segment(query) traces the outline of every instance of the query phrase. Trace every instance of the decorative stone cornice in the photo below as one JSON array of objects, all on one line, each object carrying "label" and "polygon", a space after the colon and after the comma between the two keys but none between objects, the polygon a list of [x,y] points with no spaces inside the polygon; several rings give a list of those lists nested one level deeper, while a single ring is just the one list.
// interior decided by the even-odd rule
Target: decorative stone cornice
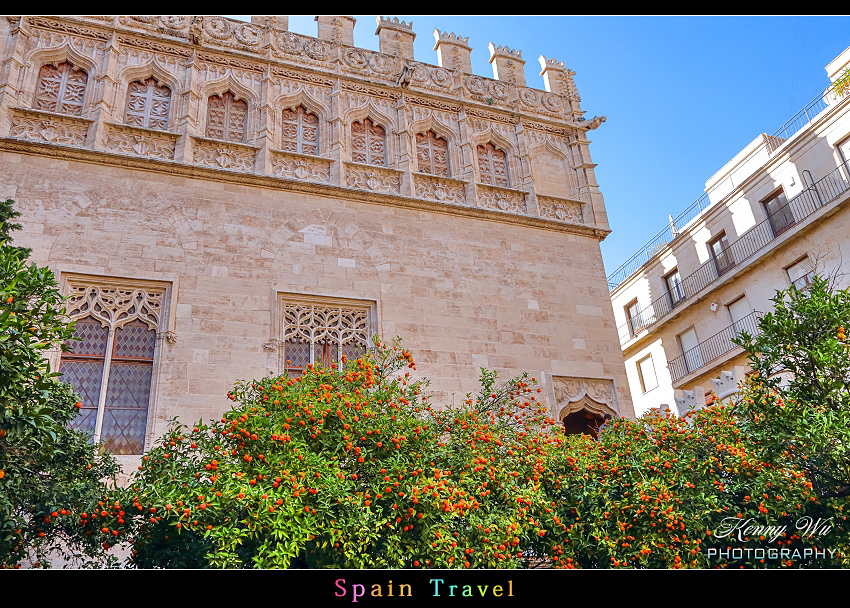
[{"label": "decorative stone cornice", "polygon": [[86,162],[100,165],[157,172],[177,176],[233,183],[313,194],[338,200],[342,198],[367,204],[377,204],[447,214],[584,236],[602,241],[609,234],[610,230],[558,221],[427,200],[339,186],[320,184],[271,176],[252,174],[148,158],[127,156],[103,151],[34,142],[11,138],[0,138],[0,151],[34,155],[70,161]]}]

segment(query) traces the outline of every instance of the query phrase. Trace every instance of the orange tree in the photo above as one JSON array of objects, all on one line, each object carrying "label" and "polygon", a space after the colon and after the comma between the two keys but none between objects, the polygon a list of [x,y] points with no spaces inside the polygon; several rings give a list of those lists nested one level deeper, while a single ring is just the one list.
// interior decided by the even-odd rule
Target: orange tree
[{"label": "orange tree", "polygon": [[20,214],[12,210],[13,200],[0,201],[0,567],[18,567],[22,561],[48,567],[51,555],[103,557],[100,543],[76,526],[76,515],[100,497],[106,488],[101,479],[113,477],[118,468],[112,457],[99,455],[84,433],[67,428],[67,423],[78,414],[79,399],[69,385],[58,382],[45,357],[48,350],[59,347],[73,335],[73,326],[63,318],[62,301],[51,271],[26,262],[30,250],[11,245],[10,232],[21,227],[11,221]]},{"label": "orange tree", "polygon": [[[483,372],[481,392],[453,409],[435,410],[422,396],[422,383],[410,380],[411,354],[397,345],[382,345],[340,369],[311,368],[298,378],[272,377],[240,384],[229,394],[234,406],[218,420],[186,427],[175,424],[147,456],[128,488],[105,497],[98,508],[79,516],[85,531],[107,545],[132,542],[131,564],[140,567],[322,567],[499,568],[544,565],[567,568],[651,567],[808,566],[845,564],[846,534],[804,534],[794,523],[823,509],[800,470],[760,459],[759,446],[744,430],[735,408],[719,404],[686,418],[656,415],[610,423],[597,442],[587,436],[565,436],[539,403],[534,379],[524,376],[499,385],[494,373]],[[827,559],[792,552],[807,548],[843,550]],[[757,554],[759,548],[787,549],[787,559]],[[842,516],[840,504],[832,504],[834,527]]]},{"label": "orange tree", "polygon": [[410,379],[408,368],[416,369],[410,354],[398,345],[379,345],[368,355],[345,364],[344,369],[311,367],[295,379],[284,376],[238,383],[230,394],[234,406],[218,420],[186,427],[175,422],[157,446],[148,452],[127,489],[106,495],[97,509],[80,514],[79,522],[87,532],[109,545],[131,541],[131,563],[140,567],[484,567],[519,566],[529,559],[529,548],[547,533],[536,519],[526,516],[527,504],[534,501],[541,473],[536,444],[555,437],[541,428],[551,423],[533,393],[533,382],[524,378],[497,385],[495,375],[485,373],[482,393],[450,411],[434,411],[421,394],[422,384]]}]

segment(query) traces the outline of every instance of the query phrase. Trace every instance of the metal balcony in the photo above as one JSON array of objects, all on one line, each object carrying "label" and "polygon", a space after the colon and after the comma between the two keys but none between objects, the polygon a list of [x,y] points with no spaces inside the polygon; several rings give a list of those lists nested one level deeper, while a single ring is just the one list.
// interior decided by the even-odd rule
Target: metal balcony
[{"label": "metal balcony", "polygon": [[642,309],[628,322],[617,328],[622,345],[645,329],[649,328],[725,274],[766,247],[777,238],[823,207],[833,202],[850,189],[850,184],[841,172],[850,175],[850,164],[846,162],[789,200],[787,204],[744,233],[734,242],[704,263],[694,272],[680,282],[684,296],[674,300],[668,291]]},{"label": "metal balcony", "polygon": [[685,376],[705,367],[722,356],[738,347],[731,339],[745,332],[753,336],[759,333],[758,322],[764,313],[759,311],[755,311],[707,339],[701,342],[695,347],[687,351],[682,355],[668,362],[668,368],[674,383]]}]

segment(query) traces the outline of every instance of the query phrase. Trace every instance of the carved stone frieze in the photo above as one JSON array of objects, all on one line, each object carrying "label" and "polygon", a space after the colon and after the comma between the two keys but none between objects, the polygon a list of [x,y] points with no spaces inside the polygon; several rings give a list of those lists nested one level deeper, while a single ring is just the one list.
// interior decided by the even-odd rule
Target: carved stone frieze
[{"label": "carved stone frieze", "polygon": [[364,165],[356,163],[346,163],[346,184],[348,187],[367,190],[389,194],[400,194],[401,186],[401,172],[391,169],[368,165]]},{"label": "carved stone frieze", "polygon": [[107,41],[111,37],[109,33],[101,29],[91,28],[66,21],[60,21],[40,16],[26,16],[26,23],[31,27],[48,29],[57,32],[63,32],[68,34],[92,38],[103,41]]},{"label": "carved stone frieze", "polygon": [[341,66],[345,71],[361,73],[369,76],[395,80],[395,75],[398,70],[397,65],[398,59],[392,56],[380,53],[352,47],[344,47],[340,53],[341,61]]},{"label": "carved stone frieze", "polygon": [[272,56],[290,61],[294,60],[304,63],[325,66],[336,59],[334,48],[329,42],[287,31],[276,32],[272,40]]},{"label": "carved stone frieze", "polygon": [[256,148],[241,144],[201,138],[195,137],[194,160],[195,164],[216,168],[228,169],[251,173],[253,172],[256,154]]},{"label": "carved stone frieze", "polygon": [[72,283],[69,288],[68,299],[66,303],[66,315],[73,320],[90,316],[97,320],[105,327],[114,329],[134,320],[142,321],[152,329],[156,329],[161,318],[164,289],[147,289],[102,285],[93,285],[78,283]]},{"label": "carved stone frieze", "polygon": [[323,183],[330,183],[331,160],[309,155],[298,154],[280,151],[272,151],[271,159],[273,176]]},{"label": "carved stone frieze", "polygon": [[178,136],[177,134],[117,124],[107,123],[108,130],[104,147],[109,151],[125,154],[130,154],[165,160],[173,160]]},{"label": "carved stone frieze", "polygon": [[580,224],[584,223],[583,218],[582,209],[583,203],[566,199],[538,195],[537,199],[538,205],[539,215],[543,218]]},{"label": "carved stone frieze", "polygon": [[155,53],[163,53],[180,56],[185,58],[191,55],[192,51],[188,48],[148,39],[134,36],[130,36],[119,34],[116,37],[120,45],[130,47],[145,49]]},{"label": "carved stone frieze", "polygon": [[48,112],[38,111],[15,107],[9,136],[34,141],[71,146],[83,147],[85,144],[91,120]]},{"label": "carved stone frieze", "polygon": [[600,415],[619,413],[615,395],[613,381],[609,379],[598,379],[571,377],[554,377],[553,382],[558,413],[558,417],[562,419],[568,414],[581,409],[586,409]]},{"label": "carved stone frieze", "polygon": [[480,184],[477,184],[479,206],[487,209],[517,213],[523,214],[527,214],[526,197],[524,192],[511,189],[502,188]]},{"label": "carved stone frieze", "polygon": [[431,175],[417,173],[413,176],[415,196],[441,202],[460,204],[466,204],[465,187],[465,182]]}]

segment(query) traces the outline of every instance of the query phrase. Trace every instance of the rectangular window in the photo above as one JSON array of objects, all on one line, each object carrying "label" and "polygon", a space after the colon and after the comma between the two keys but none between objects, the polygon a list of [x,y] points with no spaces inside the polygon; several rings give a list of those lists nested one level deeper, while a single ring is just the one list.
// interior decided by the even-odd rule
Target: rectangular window
[{"label": "rectangular window", "polygon": [[707,243],[709,251],[714,261],[718,276],[723,274],[733,267],[735,263],[724,231],[719,235]]},{"label": "rectangular window", "polygon": [[694,329],[692,328],[678,336],[686,368],[688,373],[695,371],[703,366],[703,360],[700,349]]},{"label": "rectangular window", "polygon": [[641,388],[643,393],[646,393],[652,390],[658,386],[657,379],[651,355],[649,355],[637,362],[637,367]]},{"label": "rectangular window", "polygon": [[782,189],[781,189],[763,201],[768,220],[775,238],[795,224],[795,220],[793,216],[792,210]]},{"label": "rectangular window", "polygon": [[357,358],[365,354],[373,333],[373,302],[281,295],[283,357],[285,362],[284,370],[291,375],[302,373],[310,364],[328,367],[335,363],[341,363],[343,354],[347,359]]},{"label": "rectangular window", "polygon": [[638,301],[635,299],[624,307],[630,334],[633,338],[642,328],[642,324],[641,326],[638,305]]},{"label": "rectangular window", "polygon": [[733,333],[737,334],[740,331],[747,329],[745,319],[750,315],[752,311],[745,296],[741,296],[733,302],[727,305],[733,325]]},{"label": "rectangular window", "polygon": [[814,279],[814,269],[810,259],[806,256],[785,269],[791,283],[801,290],[807,289]]},{"label": "rectangular window", "polygon": [[686,298],[679,271],[676,267],[675,269],[663,277],[664,282],[672,308],[676,307],[681,302]]},{"label": "rectangular window", "polygon": [[68,317],[75,321],[75,338],[65,343],[69,351],[61,353],[60,368],[61,380],[70,383],[81,397],[82,408],[79,415],[70,423],[71,427],[90,432],[93,442],[102,442],[106,451],[116,454],[143,454],[150,405],[154,358],[161,312],[165,295],[165,287],[136,287],[124,284],[97,284],[87,281],[69,281],[69,298],[66,308]]}]

